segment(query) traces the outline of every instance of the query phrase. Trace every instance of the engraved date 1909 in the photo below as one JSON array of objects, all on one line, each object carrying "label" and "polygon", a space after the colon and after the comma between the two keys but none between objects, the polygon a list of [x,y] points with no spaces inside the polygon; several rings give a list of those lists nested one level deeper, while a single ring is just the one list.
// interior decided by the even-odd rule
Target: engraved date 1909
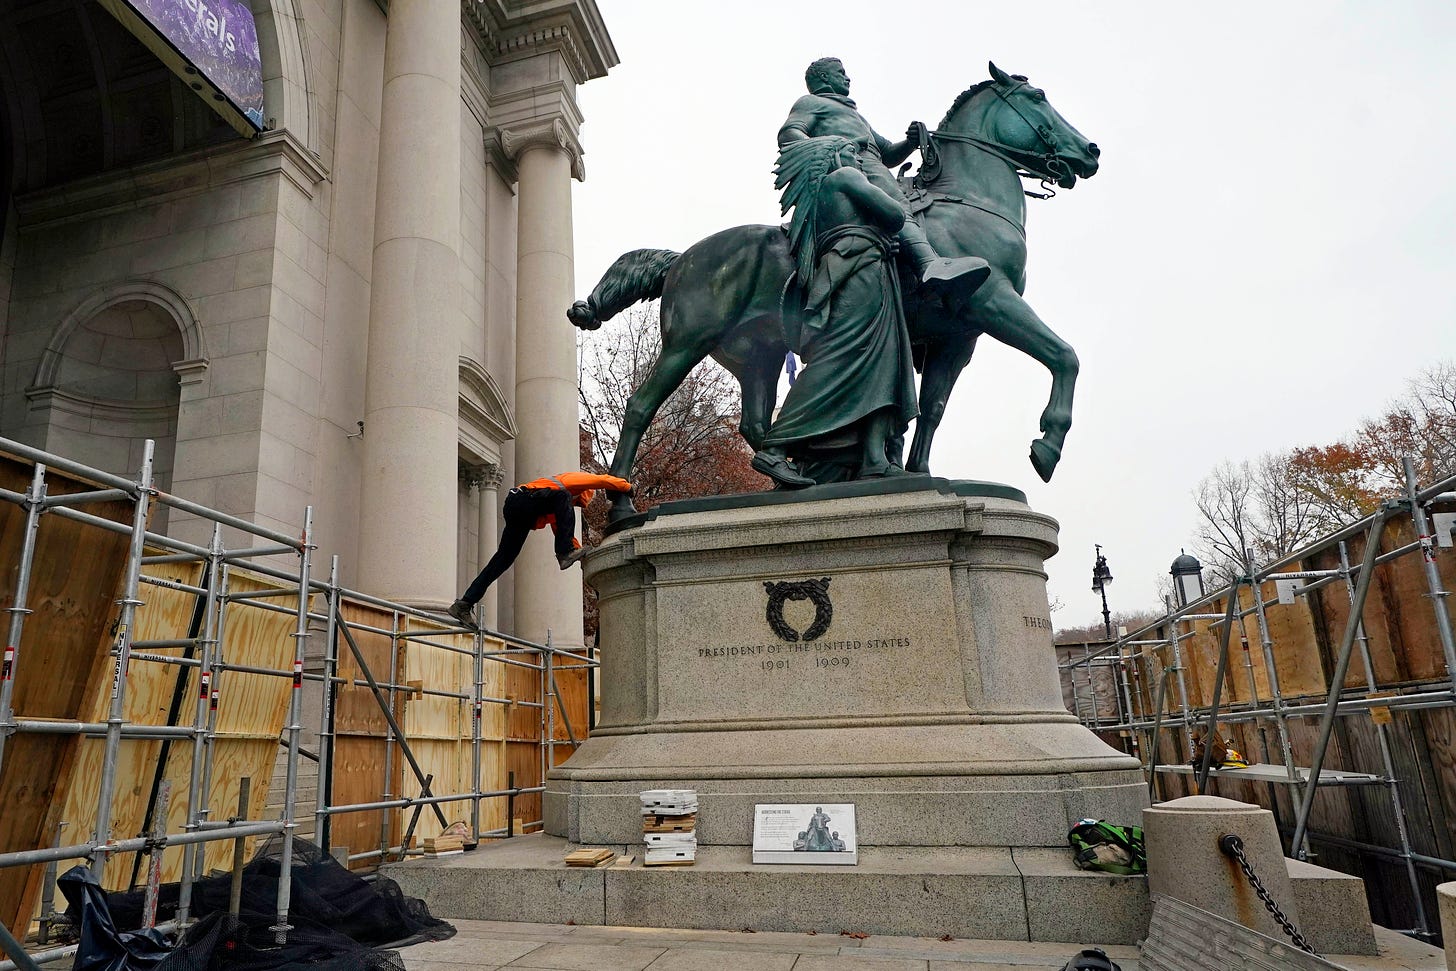
[{"label": "engraved date 1909", "polygon": [[1028,628],[1034,628],[1050,630],[1054,627],[1049,620],[1045,618],[1037,616],[1023,615],[1024,626]]},{"label": "engraved date 1909", "polygon": [[[852,662],[852,658],[841,656],[833,656],[829,657],[813,657],[813,666],[817,668],[848,668]],[[760,668],[765,671],[784,670],[791,667],[790,660],[786,659],[760,660]]]}]

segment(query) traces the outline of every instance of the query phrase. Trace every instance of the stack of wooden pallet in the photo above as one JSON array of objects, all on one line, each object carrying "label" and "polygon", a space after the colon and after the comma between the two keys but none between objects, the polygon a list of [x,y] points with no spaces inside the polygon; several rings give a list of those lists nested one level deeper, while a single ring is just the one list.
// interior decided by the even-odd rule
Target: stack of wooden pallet
[{"label": "stack of wooden pallet", "polygon": [[695,859],[696,845],[695,829],[698,804],[695,790],[649,790],[641,793],[645,854],[643,866],[692,865]]},{"label": "stack of wooden pallet", "polygon": [[568,867],[599,868],[611,865],[617,858],[617,854],[610,849],[600,848],[582,848],[565,854],[565,862]]},{"label": "stack of wooden pallet", "polygon": [[463,837],[456,835],[441,835],[432,837],[426,837],[423,842],[424,856],[431,858],[463,853],[464,849],[464,842]]}]

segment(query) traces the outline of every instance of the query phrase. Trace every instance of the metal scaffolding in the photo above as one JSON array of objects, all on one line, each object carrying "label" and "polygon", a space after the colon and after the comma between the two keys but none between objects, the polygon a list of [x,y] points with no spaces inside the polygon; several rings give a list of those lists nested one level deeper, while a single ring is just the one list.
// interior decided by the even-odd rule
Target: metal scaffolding
[{"label": "metal scaffolding", "polygon": [[[1417,876],[1417,868],[1456,873],[1456,862],[1419,853],[1412,848],[1387,722],[1374,713],[1456,707],[1456,654],[1447,599],[1435,561],[1437,546],[1451,546],[1450,535],[1436,536],[1429,508],[1456,500],[1456,475],[1420,489],[1409,457],[1405,457],[1405,493],[1363,519],[1263,566],[1246,550],[1242,574],[1226,586],[1182,607],[1166,600],[1164,616],[1095,650],[1084,644],[1082,656],[1060,662],[1063,679],[1070,684],[1074,713],[1090,728],[1130,739],[1135,754],[1144,749],[1150,798],[1157,802],[1162,775],[1192,774],[1198,793],[1206,792],[1211,775],[1288,787],[1295,817],[1290,846],[1297,859],[1308,859],[1310,837],[1402,862],[1413,898],[1416,926],[1406,932],[1423,937],[1435,936]],[[1423,557],[1426,589],[1445,663],[1445,678],[1403,685],[1400,692],[1379,691],[1363,617],[1376,566],[1413,554]],[[1343,585],[1350,607],[1321,702],[1290,704],[1282,688],[1266,610],[1331,585]],[[1310,814],[1319,786],[1383,785],[1389,795],[1400,844],[1393,848],[1309,831]],[[1220,771],[1210,764],[1214,746],[1204,744],[1200,763],[1193,765],[1196,736],[1217,739],[1220,723],[1274,724],[1281,764]],[[1372,717],[1380,753],[1379,772],[1336,771],[1324,766],[1337,717]],[[1219,636],[1216,671],[1209,705],[1191,704],[1185,673],[1184,643],[1193,633],[1182,627],[1195,621],[1213,621]],[[1257,620],[1258,641],[1242,650],[1251,698],[1235,706],[1220,701],[1230,665],[1230,638],[1235,625],[1251,615]],[[1308,767],[1296,765],[1289,727],[1290,720],[1318,717],[1319,732]],[[1409,516],[1417,539],[1382,554],[1379,543],[1386,523]],[[1182,739],[1183,764],[1158,765],[1159,744],[1164,727],[1176,728]],[[1106,668],[1115,689],[1114,713],[1106,716],[1098,703],[1094,672]],[[1302,562],[1324,552],[1338,552],[1339,569],[1301,570]],[[1172,659],[1154,676],[1143,647],[1166,648]],[[1364,684],[1346,688],[1346,672],[1358,648]],[[1253,668],[1255,652],[1262,660],[1270,697],[1260,699]],[[1283,596],[1266,602],[1260,584],[1270,580],[1290,583]],[[1352,567],[1347,544],[1363,536],[1363,561]],[[1152,705],[1143,704],[1139,683],[1151,688]],[[1207,612],[1220,599],[1227,605],[1223,613]]]},{"label": "metal scaffolding", "polygon": [[[0,767],[4,766],[7,739],[16,734],[37,733],[105,737],[105,750],[96,791],[97,829],[81,842],[0,853],[0,868],[48,864],[41,914],[42,945],[52,922],[56,863],[84,859],[100,877],[116,854],[146,852],[159,862],[163,847],[184,847],[176,926],[190,923],[192,886],[205,874],[201,844],[260,836],[280,836],[282,849],[274,933],[281,944],[288,933],[293,840],[300,816],[310,812],[298,799],[300,758],[318,761],[319,782],[313,807],[318,843],[329,853],[331,819],[347,813],[410,808],[415,814],[401,843],[391,846],[386,812],[379,849],[350,854],[348,860],[383,860],[417,852],[408,845],[420,812],[427,809],[445,825],[441,804],[469,803],[471,841],[515,835],[516,821],[508,810],[505,828],[481,831],[481,802],[543,792],[545,785],[517,787],[512,773],[506,788],[482,789],[482,710],[492,705],[535,709],[539,714],[541,780],[555,761],[555,745],[579,743],[557,683],[556,672],[596,668],[591,652],[577,653],[538,643],[493,630],[463,629],[448,617],[345,588],[338,583],[339,559],[333,556],[325,580],[314,571],[313,506],[304,509],[300,536],[288,535],[157,490],[153,481],[153,443],[148,440],[136,479],[118,476],[0,437],[0,451],[35,465],[31,484],[24,494],[0,488],[0,500],[22,506],[26,517],[0,676]],[[39,524],[43,516],[63,517],[130,537],[110,658],[112,672],[108,720],[98,723],[17,717],[13,707],[15,680],[26,676],[39,646],[26,641],[25,629]],[[281,745],[286,745],[284,790],[280,818],[249,822],[246,818],[214,819],[217,807],[208,806],[219,705],[219,682],[231,671],[292,680]],[[185,827],[168,833],[165,809],[155,813],[150,836],[114,839],[111,818],[120,749],[128,739],[166,739],[191,746],[192,760],[185,793]],[[335,693],[343,686],[368,687],[389,722],[382,800],[346,805],[332,802]],[[398,692],[453,698],[469,709],[472,774],[469,791],[435,794],[392,710]],[[134,725],[124,719],[132,664],[196,667],[199,686],[189,725]],[[282,670],[232,663],[227,659],[227,620],[242,609],[284,613],[294,616],[292,665]],[[135,615],[149,584],[199,597],[203,622],[194,638],[134,642]],[[473,679],[465,690],[448,691],[401,684],[400,647],[413,642],[470,657]],[[149,512],[157,503],[213,523],[211,544],[205,548],[146,530]],[[487,663],[537,671],[539,701],[494,697],[485,693]],[[30,930],[23,925],[0,932],[0,946],[13,960],[0,962],[0,971],[74,954],[74,945],[27,956],[12,945]],[[390,640],[390,669],[380,682],[355,640],[356,631],[383,635]],[[318,753],[301,748],[305,686],[319,690]],[[201,563],[200,586],[143,574],[143,564]],[[228,584],[231,570],[242,568],[286,584],[284,589],[233,592]],[[386,610],[394,620],[389,628],[347,621],[340,608],[347,601]],[[420,787],[418,796],[389,794],[390,762],[399,753]],[[99,484],[100,488],[63,495],[47,495],[47,478],[53,471]],[[131,522],[118,522],[85,512],[85,505],[120,500],[132,503]],[[306,644],[322,636],[322,671],[305,671]],[[364,678],[339,676],[340,639],[347,647]],[[195,648],[196,658],[153,653],[165,647]],[[558,744],[554,737],[558,707],[570,741]],[[154,901],[160,867],[151,866],[146,888]],[[225,546],[224,528],[244,535],[243,546]],[[470,634],[470,649],[438,638]],[[435,630],[410,630],[411,619],[440,625]],[[319,595],[322,612],[309,609],[314,595]]]}]

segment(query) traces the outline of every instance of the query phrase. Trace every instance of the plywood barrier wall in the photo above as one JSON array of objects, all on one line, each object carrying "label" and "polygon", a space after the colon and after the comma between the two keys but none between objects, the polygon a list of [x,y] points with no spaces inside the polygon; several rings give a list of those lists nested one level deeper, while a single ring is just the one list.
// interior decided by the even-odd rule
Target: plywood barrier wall
[{"label": "plywood barrier wall", "polygon": [[[400,754],[388,743],[389,724],[367,685],[340,684],[335,701],[335,744],[333,768],[332,805],[362,804],[400,796],[404,776]],[[371,810],[333,816],[330,829],[330,845],[347,847],[352,854],[395,846],[402,834],[398,811]],[[392,641],[391,636],[355,628],[352,635],[376,681],[384,684],[405,671],[409,658],[401,657],[398,671],[392,668]],[[348,601],[340,606],[341,619],[351,624],[394,630],[394,612]],[[338,675],[349,680],[364,680],[364,674],[340,632]],[[396,691],[392,713],[397,721],[403,719],[406,695]]]},{"label": "plywood barrier wall", "polygon": [[[212,744],[211,784],[204,801],[215,821],[235,816],[242,778],[253,780],[247,819],[262,820],[280,734],[285,723],[291,689],[291,678],[221,670],[214,679],[219,695],[216,729]],[[150,829],[159,785],[164,779],[172,784],[166,831],[176,833],[185,829],[193,747],[190,740],[123,740],[119,754],[112,807],[112,838],[129,838]],[[284,672],[291,670],[296,615],[272,611],[248,601],[229,602],[221,611],[220,652],[222,662]],[[124,718],[138,725],[193,725],[198,687],[198,669],[134,659],[128,676]],[[135,625],[135,641],[194,637],[203,629],[197,594],[143,583]],[[67,821],[68,841],[95,828],[97,790],[105,747],[103,738],[81,738],[74,773],[77,782],[64,801],[61,818]],[[108,889],[128,889],[145,880],[146,858],[140,854],[119,854],[107,866],[103,882]],[[238,568],[228,572],[225,589],[229,593],[283,589],[287,585]],[[169,564],[143,567],[143,573],[197,586],[202,566]],[[109,707],[109,683],[98,683],[84,720],[105,721]],[[225,867],[231,860],[232,843],[214,842],[206,844],[205,869]],[[164,850],[162,880],[180,880],[183,858],[181,846]],[[195,648],[147,649],[146,653],[195,658]],[[297,601],[285,596],[271,602],[290,606]]]},{"label": "plywood barrier wall", "polygon": [[[468,698],[472,693],[474,640],[466,635],[441,633],[439,624],[402,616],[397,658],[391,668],[391,636],[354,628],[354,637],[378,683],[387,684],[392,669],[396,676],[395,714],[423,774],[432,775],[431,792],[436,796],[470,793],[474,776],[473,715]],[[482,696],[487,699],[480,711],[480,782],[483,791],[503,791],[513,770],[517,787],[538,786],[541,712],[537,706],[540,676],[536,671],[487,657],[482,666]],[[336,706],[333,800],[335,805],[360,804],[420,794],[420,785],[397,742],[390,742],[384,715],[368,686],[340,685]],[[355,854],[400,844],[414,809],[369,810],[334,816],[330,842]],[[354,623],[394,630],[394,614],[362,604],[345,603],[342,616]],[[480,828],[487,832],[507,827],[507,803],[503,796],[480,801]],[[421,809],[412,834],[416,843],[442,830],[433,810]],[[528,795],[516,800],[517,824],[540,819],[540,796]],[[471,801],[461,800],[440,805],[447,822],[471,820]],[[362,673],[341,635],[339,676],[362,679]],[[567,680],[584,697],[572,700],[581,710],[571,712],[574,724],[585,724],[584,690]],[[507,650],[502,642],[486,638],[483,649],[487,655]],[[378,860],[356,861],[359,868],[373,867]],[[432,692],[466,695],[461,699]],[[528,657],[511,657],[530,664]]]},{"label": "plywood barrier wall", "polygon": [[[129,537],[48,514],[39,521],[27,605],[29,609],[13,675],[13,708],[18,718],[75,720],[81,717],[107,659]],[[27,850],[51,844],[60,818],[59,804],[73,787],[86,788],[73,769],[77,744],[76,736],[17,734],[7,739],[0,775],[0,852]],[[43,866],[0,868],[0,922],[11,928],[22,927],[38,901]],[[22,507],[0,502],[0,609],[13,607],[26,519]],[[33,474],[33,464],[0,454],[0,487],[22,494],[28,490]],[[133,507],[128,501],[87,504],[87,513],[118,522],[131,522]],[[46,478],[50,495],[70,494],[98,487],[52,471]],[[80,842],[87,834],[67,831],[67,842]]]}]

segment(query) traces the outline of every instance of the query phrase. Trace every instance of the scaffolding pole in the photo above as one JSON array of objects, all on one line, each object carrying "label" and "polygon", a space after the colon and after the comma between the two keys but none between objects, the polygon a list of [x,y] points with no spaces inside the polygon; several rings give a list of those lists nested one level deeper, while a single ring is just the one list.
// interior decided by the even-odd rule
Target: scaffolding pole
[{"label": "scaffolding pole", "polygon": [[141,561],[144,551],[147,519],[153,486],[154,441],[148,439],[144,447],[141,467],[135,490],[135,504],[130,546],[127,557],[122,597],[118,602],[120,609],[112,652],[113,666],[107,736],[104,751],[96,820],[95,839],[98,849],[91,859],[98,880],[103,878],[110,855],[110,824],[122,727],[125,713],[125,696],[130,663],[130,643],[136,608],[143,603],[137,599]]},{"label": "scaffolding pole", "polygon": [[302,535],[298,550],[300,559],[296,629],[294,633],[293,677],[289,699],[288,718],[285,729],[288,735],[288,750],[282,820],[283,826],[281,855],[277,894],[277,923],[272,927],[277,945],[283,945],[292,926],[287,922],[291,899],[291,878],[297,790],[299,743],[301,729],[303,668],[309,629],[309,577],[313,544],[313,508],[310,504],[305,510]]}]

